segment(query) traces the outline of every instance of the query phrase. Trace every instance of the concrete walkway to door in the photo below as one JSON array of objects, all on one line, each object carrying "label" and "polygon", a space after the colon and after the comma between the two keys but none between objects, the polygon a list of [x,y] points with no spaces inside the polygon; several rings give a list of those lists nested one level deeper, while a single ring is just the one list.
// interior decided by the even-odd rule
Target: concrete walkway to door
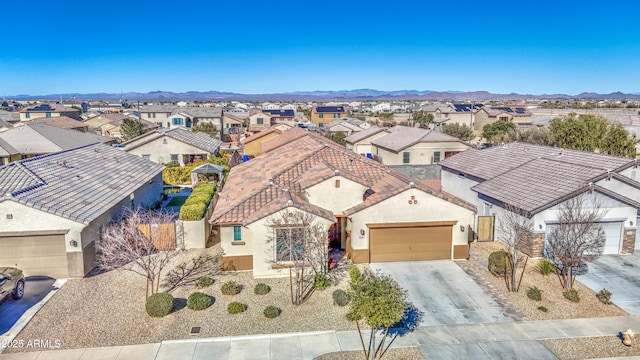
[{"label": "concrete walkway to door", "polygon": [[390,275],[408,292],[410,300],[416,308],[423,312],[423,318],[420,325],[427,326],[505,322],[514,321],[503,308],[484,292],[482,288],[459,267],[455,262],[448,260],[431,261],[374,263],[370,264],[371,268]]}]

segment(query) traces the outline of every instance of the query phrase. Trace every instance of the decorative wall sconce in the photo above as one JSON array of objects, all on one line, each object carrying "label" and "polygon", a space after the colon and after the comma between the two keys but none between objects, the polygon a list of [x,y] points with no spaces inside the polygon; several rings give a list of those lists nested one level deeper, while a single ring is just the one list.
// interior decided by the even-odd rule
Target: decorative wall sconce
[{"label": "decorative wall sconce", "polygon": [[465,231],[465,226],[464,225],[460,225],[460,231],[463,232]]},{"label": "decorative wall sconce", "polygon": [[70,240],[69,242],[70,246],[75,247],[77,247],[78,244],[76,240]]},{"label": "decorative wall sconce", "polygon": [[360,235],[363,236],[365,235],[365,230],[363,229],[360,230]]}]

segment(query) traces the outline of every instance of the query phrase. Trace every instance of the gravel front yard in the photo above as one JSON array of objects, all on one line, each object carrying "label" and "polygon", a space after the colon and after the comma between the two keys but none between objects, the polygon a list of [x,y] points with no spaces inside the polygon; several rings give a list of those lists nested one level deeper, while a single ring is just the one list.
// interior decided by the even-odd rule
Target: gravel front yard
[{"label": "gravel front yard", "polygon": [[[411,347],[409,348],[393,348],[388,350],[383,357],[383,359],[406,360],[422,360],[426,358],[417,347]],[[365,357],[362,351],[348,351],[343,352],[337,352],[325,354],[315,358],[315,360],[363,360]]]},{"label": "gravel front yard", "polygon": [[636,337],[631,347],[624,346],[619,338],[615,336],[607,336],[605,337],[590,337],[570,339],[554,339],[541,341],[541,343],[554,353],[560,360],[570,360],[617,357],[640,356],[640,343]]},{"label": "gravel front yard", "polygon": [[[346,281],[322,291],[316,291],[302,306],[293,306],[290,301],[289,278],[262,279],[254,280],[250,272],[226,273],[215,277],[216,283],[209,287],[198,290],[195,285],[176,289],[172,293],[178,305],[171,314],[163,318],[151,318],[145,313],[144,278],[129,271],[117,270],[86,278],[69,280],[36,315],[18,336],[16,340],[42,339],[61,340],[62,349],[152,343],[175,339],[187,339],[192,326],[202,326],[200,337],[205,338],[211,337],[324,330],[355,330],[355,325],[345,320],[346,307],[333,306],[332,293],[336,288],[346,288]],[[196,290],[215,297],[214,305],[201,311],[194,311],[186,307],[186,298]],[[241,293],[234,296],[221,295],[220,285],[227,280],[235,280],[243,286]],[[227,311],[227,305],[235,300],[249,305],[245,313],[230,315]],[[282,309],[281,315],[274,319],[267,319],[263,314],[264,307],[274,305]],[[265,295],[254,295],[254,285],[262,281],[271,287],[271,292]],[[179,256],[183,258],[212,250],[188,250]],[[6,349],[7,354],[21,349]]]},{"label": "gravel front yard", "polygon": [[[482,277],[489,282],[491,286],[498,290],[530,320],[540,320],[623,316],[629,314],[615,305],[604,305],[596,297],[596,293],[577,281],[574,287],[580,295],[580,302],[576,303],[565,299],[562,294],[562,288],[556,275],[552,274],[546,277],[540,274],[535,267],[536,261],[529,259],[519,292],[514,293],[507,291],[504,279],[492,275],[487,268],[487,260],[490,253],[504,248],[504,244],[497,242],[472,243],[470,261],[477,264]],[[542,301],[535,301],[527,298],[527,290],[536,285],[542,292]],[[545,313],[537,308],[542,305],[549,310]]]}]

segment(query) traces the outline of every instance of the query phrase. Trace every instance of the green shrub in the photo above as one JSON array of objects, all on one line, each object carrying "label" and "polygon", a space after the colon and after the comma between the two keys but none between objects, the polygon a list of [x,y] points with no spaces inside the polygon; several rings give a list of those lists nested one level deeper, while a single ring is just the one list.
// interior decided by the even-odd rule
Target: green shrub
[{"label": "green shrub", "polygon": [[203,310],[211,306],[213,302],[210,296],[206,294],[199,292],[194,292],[188,297],[187,302],[187,308],[194,310]]},{"label": "green shrub", "polygon": [[542,299],[542,291],[538,288],[535,285],[534,287],[530,287],[527,292],[527,297],[530,299],[537,301],[541,301]]},{"label": "green shrub", "polygon": [[546,259],[544,259],[537,262],[536,267],[541,274],[545,276],[549,275],[555,271],[555,267],[553,263]]},{"label": "green shrub", "polygon": [[491,253],[488,258],[488,271],[495,276],[501,276],[501,277],[505,275],[505,263],[507,258],[511,255],[502,250],[495,252]]},{"label": "green shrub", "polygon": [[271,288],[266,284],[262,283],[258,283],[255,287],[254,289],[254,293],[257,295],[264,295],[270,292]]},{"label": "green shrub", "polygon": [[547,313],[549,310],[544,306],[539,306],[537,309],[543,312]]},{"label": "green shrub", "polygon": [[221,286],[221,290],[222,294],[227,295],[235,295],[239,293],[240,291],[240,285],[235,281],[231,280],[226,282]]},{"label": "green shrub", "polygon": [[180,220],[191,221],[195,221],[199,220],[203,218],[208,204],[199,203],[191,204],[184,204],[180,209],[179,218]]},{"label": "green shrub", "polygon": [[316,274],[315,277],[315,288],[319,290],[323,290],[327,288],[329,284],[329,280],[326,274]]},{"label": "green shrub", "polygon": [[167,168],[170,168],[179,167],[180,165],[178,161],[171,161],[166,163],[163,165]]},{"label": "green shrub", "polygon": [[612,293],[608,290],[605,287],[596,294],[596,296],[603,304],[612,304],[611,300]]},{"label": "green shrub", "polygon": [[332,293],[333,303],[335,305],[339,306],[343,306],[347,305],[350,301],[351,299],[348,293],[341,289],[337,289]]},{"label": "green shrub", "polygon": [[565,289],[563,292],[563,296],[567,299],[574,302],[579,302],[580,300],[579,293],[574,289]]},{"label": "green shrub", "polygon": [[209,195],[201,193],[194,193],[192,192],[185,201],[184,204],[186,205],[197,204],[202,203],[208,205],[209,202],[211,198]]},{"label": "green shrub", "polygon": [[275,318],[279,316],[282,310],[275,306],[267,306],[263,312],[266,318]]},{"label": "green shrub", "polygon": [[173,296],[168,293],[162,292],[160,293],[152,294],[147,300],[145,306],[146,311],[149,316],[154,317],[163,317],[167,315],[172,312],[174,304],[173,305],[174,300]]},{"label": "green shrub", "polygon": [[359,268],[355,265],[351,265],[348,269],[348,273],[350,278],[353,283],[358,282],[363,279],[363,276]]},{"label": "green shrub", "polygon": [[215,192],[216,186],[215,184],[198,184],[193,188],[192,193],[195,194],[201,194],[209,196],[211,198]]},{"label": "green shrub", "polygon": [[197,279],[197,283],[196,283],[199,288],[202,288],[210,286],[214,284],[216,280],[208,276],[202,276]]},{"label": "green shrub", "polygon": [[243,312],[247,309],[247,305],[236,301],[237,302],[233,302],[228,305],[228,312],[231,314],[235,314]]}]

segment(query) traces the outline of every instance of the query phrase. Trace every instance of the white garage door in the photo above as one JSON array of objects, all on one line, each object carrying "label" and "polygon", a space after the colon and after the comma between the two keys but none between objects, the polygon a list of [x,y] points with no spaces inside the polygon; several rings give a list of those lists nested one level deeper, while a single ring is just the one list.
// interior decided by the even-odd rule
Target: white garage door
[{"label": "white garage door", "polygon": [[622,233],[622,222],[609,222],[607,223],[602,223],[602,227],[605,233],[606,241],[605,243],[604,254],[619,254],[620,252]]},{"label": "white garage door", "polygon": [[[622,238],[622,222],[602,222],[601,225],[603,230],[605,234],[605,239],[604,254],[618,254],[620,253]],[[547,224],[547,237],[553,226],[553,224]]]}]

